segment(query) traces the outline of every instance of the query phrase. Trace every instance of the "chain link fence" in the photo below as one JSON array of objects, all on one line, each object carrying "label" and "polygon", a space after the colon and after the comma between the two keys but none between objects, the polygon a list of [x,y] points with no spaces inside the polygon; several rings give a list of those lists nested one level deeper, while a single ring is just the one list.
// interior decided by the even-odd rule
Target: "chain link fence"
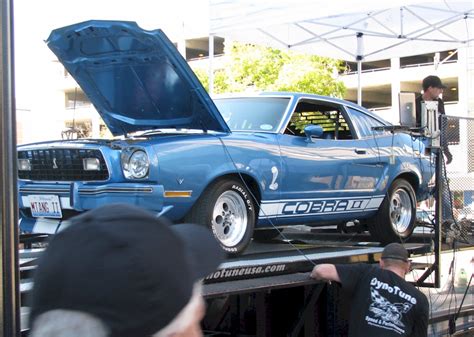
[{"label": "chain link fence", "polygon": [[442,206],[442,231],[447,240],[455,239],[469,243],[474,243],[473,237],[474,219],[474,118],[447,116],[442,116],[441,121],[441,149],[443,156],[442,178],[440,183],[443,189]]}]

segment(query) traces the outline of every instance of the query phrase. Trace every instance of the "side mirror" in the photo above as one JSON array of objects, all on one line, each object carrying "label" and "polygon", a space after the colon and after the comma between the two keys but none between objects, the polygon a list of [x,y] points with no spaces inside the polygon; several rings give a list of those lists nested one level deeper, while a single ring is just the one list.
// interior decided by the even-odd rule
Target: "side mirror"
[{"label": "side mirror", "polygon": [[312,141],[312,137],[321,138],[323,134],[323,129],[320,125],[316,125],[310,124],[306,126],[305,125],[304,131],[308,139],[308,141]]}]

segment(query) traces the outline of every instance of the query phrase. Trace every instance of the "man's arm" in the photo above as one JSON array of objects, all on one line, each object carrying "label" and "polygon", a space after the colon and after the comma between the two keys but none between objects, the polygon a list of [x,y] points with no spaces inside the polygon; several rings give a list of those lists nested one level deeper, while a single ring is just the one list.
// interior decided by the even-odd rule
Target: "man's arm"
[{"label": "man's arm", "polygon": [[340,278],[336,268],[335,265],[331,264],[319,264],[321,265],[316,265],[313,269],[310,276],[315,279],[318,280],[326,280],[340,282]]}]

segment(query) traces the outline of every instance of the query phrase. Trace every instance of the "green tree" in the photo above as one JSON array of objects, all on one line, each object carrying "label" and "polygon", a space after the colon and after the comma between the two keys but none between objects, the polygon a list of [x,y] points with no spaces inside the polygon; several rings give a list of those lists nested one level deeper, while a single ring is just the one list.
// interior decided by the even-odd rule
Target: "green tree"
[{"label": "green tree", "polygon": [[254,87],[258,90],[266,90],[273,85],[278,78],[280,71],[288,60],[288,54],[280,50],[271,49],[271,48],[233,42],[227,49],[226,45],[226,54],[229,49],[229,57],[230,66],[228,68],[228,76],[235,91],[240,91],[245,90],[250,87]]},{"label": "green tree", "polygon": [[[232,42],[225,46],[225,53],[228,58],[223,67],[214,71],[214,93],[233,92],[240,92],[248,90],[259,91],[290,91],[312,93],[336,97],[342,97],[345,92],[345,88],[342,82],[337,79],[337,75],[343,68],[343,63],[339,60],[287,51],[278,50],[267,47]],[[207,90],[209,82],[207,70],[200,68],[193,69]]]}]

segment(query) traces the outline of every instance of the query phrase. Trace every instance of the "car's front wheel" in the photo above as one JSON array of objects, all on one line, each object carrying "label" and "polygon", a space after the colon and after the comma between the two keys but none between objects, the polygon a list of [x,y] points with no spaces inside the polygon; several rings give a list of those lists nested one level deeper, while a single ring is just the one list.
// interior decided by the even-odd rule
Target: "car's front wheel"
[{"label": "car's front wheel", "polygon": [[370,219],[369,224],[369,230],[373,238],[384,244],[392,242],[400,242],[406,240],[412,233],[415,227],[416,213],[416,196],[413,188],[410,183],[403,179],[396,179],[393,183],[384,199],[378,212],[374,218]]},{"label": "car's front wheel", "polygon": [[227,179],[218,181],[207,188],[186,218],[186,221],[197,223],[209,226],[222,248],[227,252],[234,255],[242,253],[250,242],[253,234],[255,223],[256,213],[252,196],[244,184],[234,179]]}]

